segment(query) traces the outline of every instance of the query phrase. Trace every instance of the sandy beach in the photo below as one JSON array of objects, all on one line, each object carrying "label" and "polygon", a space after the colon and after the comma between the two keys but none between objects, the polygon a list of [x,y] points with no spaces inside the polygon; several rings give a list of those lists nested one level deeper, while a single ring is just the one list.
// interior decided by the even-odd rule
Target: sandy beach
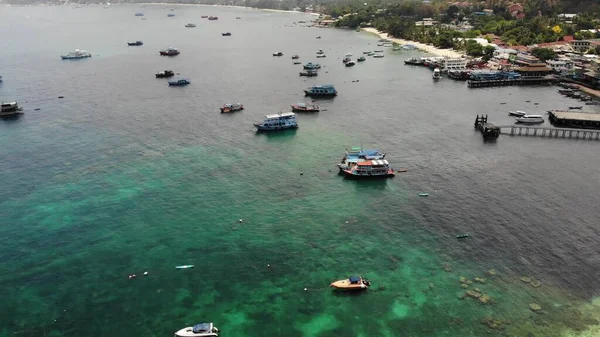
[{"label": "sandy beach", "polygon": [[375,34],[383,39],[387,39],[395,43],[404,45],[405,44],[409,44],[413,45],[418,49],[437,56],[441,56],[455,58],[459,58],[464,56],[464,54],[451,49],[439,49],[432,45],[429,45],[418,42],[407,40],[397,38],[389,37],[387,33],[383,33],[374,28],[361,28],[361,30],[371,33]]}]

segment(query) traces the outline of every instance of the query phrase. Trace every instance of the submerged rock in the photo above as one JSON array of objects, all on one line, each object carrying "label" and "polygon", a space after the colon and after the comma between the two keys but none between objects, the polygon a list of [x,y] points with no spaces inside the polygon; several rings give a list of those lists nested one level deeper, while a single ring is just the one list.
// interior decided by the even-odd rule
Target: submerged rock
[{"label": "submerged rock", "polygon": [[464,289],[468,289],[469,287],[469,285],[467,284],[461,284],[461,287]]},{"label": "submerged rock", "polygon": [[473,290],[469,290],[465,292],[465,296],[466,295],[473,298],[479,298],[481,297],[481,293]]},{"label": "submerged rock", "polygon": [[467,282],[467,278],[463,276],[460,276],[459,281],[460,283],[465,284]]},{"label": "submerged rock", "polygon": [[540,305],[535,303],[531,303],[529,306],[530,310],[534,311],[535,312],[536,312],[540,310],[541,310],[541,306]]},{"label": "submerged rock", "polygon": [[491,298],[489,295],[482,295],[479,299],[479,300],[482,304],[486,304],[490,302]]},{"label": "submerged rock", "polygon": [[485,278],[477,277],[476,278],[475,276],[474,281],[481,284],[485,284],[486,282]]},{"label": "submerged rock", "polygon": [[496,270],[492,268],[493,269],[489,269],[487,272],[488,275],[493,276],[497,275],[497,271]]},{"label": "submerged rock", "polygon": [[532,282],[530,284],[532,287],[537,288],[541,286],[541,285],[540,281],[536,280],[532,280]]},{"label": "submerged rock", "polygon": [[532,278],[525,276],[523,276],[519,279],[522,281],[526,283],[530,283],[532,280]]}]

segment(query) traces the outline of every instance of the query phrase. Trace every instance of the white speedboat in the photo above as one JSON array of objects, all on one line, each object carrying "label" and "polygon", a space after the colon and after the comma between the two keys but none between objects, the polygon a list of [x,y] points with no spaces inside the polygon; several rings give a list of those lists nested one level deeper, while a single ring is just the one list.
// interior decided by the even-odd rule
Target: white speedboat
[{"label": "white speedboat", "polygon": [[65,55],[61,55],[61,58],[64,59],[76,59],[87,58],[92,56],[91,53],[87,52],[88,51],[76,49],[74,52],[71,52]]},{"label": "white speedboat", "polygon": [[525,115],[521,117],[517,117],[516,120],[518,123],[531,124],[537,124],[545,122],[541,115]]},{"label": "white speedboat", "polygon": [[509,111],[509,115],[518,117],[522,117],[528,114],[526,112],[517,110],[518,111]]},{"label": "white speedboat", "polygon": [[442,78],[442,76],[441,72],[439,68],[435,68],[433,72],[432,77],[435,80],[437,80]]},{"label": "white speedboat", "polygon": [[187,327],[180,330],[175,333],[173,337],[218,337],[219,330],[211,323],[201,323],[195,325],[192,327]]}]

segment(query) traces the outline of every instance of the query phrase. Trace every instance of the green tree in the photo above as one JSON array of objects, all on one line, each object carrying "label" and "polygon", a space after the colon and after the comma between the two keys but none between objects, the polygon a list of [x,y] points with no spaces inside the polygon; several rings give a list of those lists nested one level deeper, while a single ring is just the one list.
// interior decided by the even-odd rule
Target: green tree
[{"label": "green tree", "polygon": [[478,57],[483,55],[483,46],[477,42],[473,40],[467,40],[465,48],[467,55],[471,56]]},{"label": "green tree", "polygon": [[484,46],[482,52],[483,56],[483,60],[487,62],[488,61],[494,56],[494,51],[495,53],[496,48],[490,45]]},{"label": "green tree", "polygon": [[546,48],[535,48],[531,50],[531,54],[543,61],[554,59],[555,59],[557,55],[552,49]]}]

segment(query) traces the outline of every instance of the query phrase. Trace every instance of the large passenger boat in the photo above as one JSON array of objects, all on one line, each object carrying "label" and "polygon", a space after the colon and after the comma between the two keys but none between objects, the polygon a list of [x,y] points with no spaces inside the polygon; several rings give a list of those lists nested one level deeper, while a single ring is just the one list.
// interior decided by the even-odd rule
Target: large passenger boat
[{"label": "large passenger boat", "polygon": [[76,49],[76,50],[65,55],[61,55],[62,60],[67,59],[76,59],[87,58],[92,56],[91,53],[87,52],[88,51],[82,50]]},{"label": "large passenger boat", "polygon": [[337,92],[333,85],[327,84],[329,85],[318,85],[310,87],[309,88],[304,90],[306,96],[336,96]]},{"label": "large passenger boat", "polygon": [[384,159],[377,160],[359,161],[354,165],[342,171],[343,174],[349,177],[356,178],[362,178],[393,177],[395,174],[394,170],[390,167],[388,161]]},{"label": "large passenger boat", "polygon": [[346,150],[344,156],[339,164],[337,165],[341,172],[344,170],[348,170],[359,162],[367,161],[372,160],[381,160],[385,158],[386,154],[382,153],[378,150],[364,150],[360,147],[352,147],[350,151]]},{"label": "large passenger boat", "polygon": [[257,127],[258,131],[276,131],[288,129],[294,129],[298,128],[295,114],[292,112],[287,112],[283,113],[266,115],[264,121],[259,123],[254,123],[254,126]]}]

